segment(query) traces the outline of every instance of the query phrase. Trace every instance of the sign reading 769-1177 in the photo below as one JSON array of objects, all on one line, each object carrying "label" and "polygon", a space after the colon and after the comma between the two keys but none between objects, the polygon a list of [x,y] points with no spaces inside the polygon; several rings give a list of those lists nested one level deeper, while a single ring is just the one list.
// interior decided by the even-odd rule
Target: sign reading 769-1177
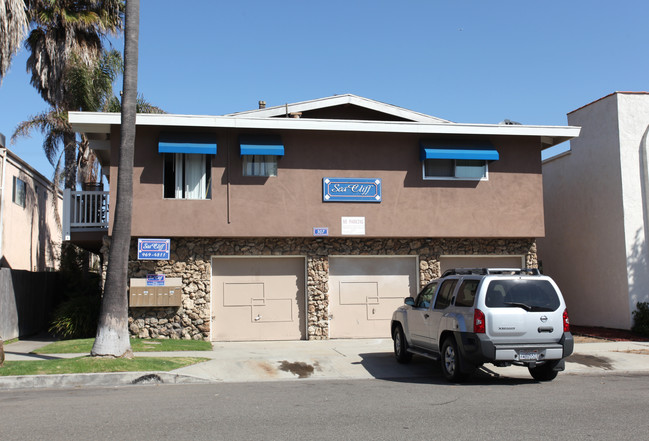
[{"label": "sign reading 769-1177", "polygon": [[138,239],[138,260],[170,260],[170,239]]}]

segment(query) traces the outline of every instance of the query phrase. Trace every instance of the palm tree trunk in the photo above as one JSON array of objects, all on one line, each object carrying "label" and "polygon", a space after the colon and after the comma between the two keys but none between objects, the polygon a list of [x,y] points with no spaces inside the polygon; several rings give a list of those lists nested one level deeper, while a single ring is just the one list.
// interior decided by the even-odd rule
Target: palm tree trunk
[{"label": "palm tree trunk", "polygon": [[117,182],[116,202],[106,281],[96,338],[91,354],[97,356],[131,357],[132,353],[129,339],[128,316],[127,276],[131,231],[133,173],[137,87],[138,44],[139,22],[139,0],[127,0],[125,12],[125,61],[122,111],[121,134]]},{"label": "palm tree trunk", "polygon": [[76,144],[75,133],[63,133],[64,149],[64,155],[65,169],[64,173],[65,181],[65,188],[75,190],[76,188],[77,159],[76,154]]}]

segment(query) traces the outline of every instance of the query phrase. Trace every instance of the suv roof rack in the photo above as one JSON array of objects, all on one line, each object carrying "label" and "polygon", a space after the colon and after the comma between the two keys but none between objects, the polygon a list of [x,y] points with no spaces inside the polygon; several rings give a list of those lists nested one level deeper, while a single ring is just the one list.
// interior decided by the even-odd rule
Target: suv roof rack
[{"label": "suv roof rack", "polygon": [[447,270],[443,273],[442,277],[453,275],[487,275],[491,274],[518,275],[541,275],[540,271],[536,268],[456,268]]}]

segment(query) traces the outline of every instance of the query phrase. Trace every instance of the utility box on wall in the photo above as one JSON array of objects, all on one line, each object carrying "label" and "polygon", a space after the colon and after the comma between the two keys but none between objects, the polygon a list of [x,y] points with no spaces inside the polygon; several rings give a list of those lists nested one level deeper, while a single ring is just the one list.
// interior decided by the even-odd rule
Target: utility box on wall
[{"label": "utility box on wall", "polygon": [[152,285],[148,284],[148,280],[143,278],[132,278],[130,281],[129,307],[156,307],[181,306],[182,286],[182,278],[165,278],[162,284]]}]

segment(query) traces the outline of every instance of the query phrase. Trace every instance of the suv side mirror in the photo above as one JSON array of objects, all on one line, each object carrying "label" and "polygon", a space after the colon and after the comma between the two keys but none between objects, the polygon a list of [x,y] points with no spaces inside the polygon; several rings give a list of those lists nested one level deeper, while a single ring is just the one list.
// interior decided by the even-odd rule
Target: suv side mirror
[{"label": "suv side mirror", "polygon": [[406,297],[404,300],[404,304],[411,306],[414,306],[415,304],[415,300],[411,297]]}]

